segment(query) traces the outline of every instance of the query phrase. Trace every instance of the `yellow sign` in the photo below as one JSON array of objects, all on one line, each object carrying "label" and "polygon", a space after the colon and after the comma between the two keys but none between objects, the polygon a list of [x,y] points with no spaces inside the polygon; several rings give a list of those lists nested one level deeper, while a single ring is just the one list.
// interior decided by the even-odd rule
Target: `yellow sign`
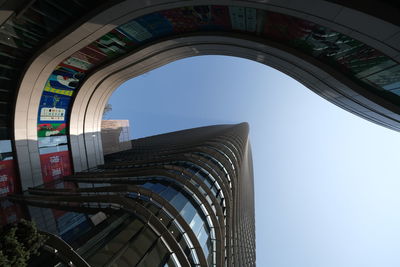
[{"label": "yellow sign", "polygon": [[44,91],[51,92],[57,94],[65,95],[68,96],[72,96],[73,94],[73,90],[68,90],[58,89],[52,88],[49,81],[48,81],[45,86]]}]

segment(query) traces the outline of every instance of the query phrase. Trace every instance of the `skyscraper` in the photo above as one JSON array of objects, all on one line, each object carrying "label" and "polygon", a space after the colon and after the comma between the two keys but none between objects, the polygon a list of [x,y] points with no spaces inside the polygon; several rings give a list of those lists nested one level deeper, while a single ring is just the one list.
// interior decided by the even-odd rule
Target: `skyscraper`
[{"label": "skyscraper", "polygon": [[[131,149],[106,156],[105,164],[86,172],[82,172],[47,185],[30,189],[27,195],[14,198],[30,205],[60,210],[74,211],[76,225],[69,230],[77,233],[64,237],[90,265],[97,266],[109,265],[122,266],[255,266],[255,238],[254,197],[251,150],[248,138],[248,123],[234,125],[221,125],[197,128],[170,133],[134,140]],[[82,219],[90,213],[90,221]],[[49,228],[44,224],[38,223],[41,228]],[[85,220],[89,226],[80,227]],[[59,228],[53,233],[62,235]]]}]

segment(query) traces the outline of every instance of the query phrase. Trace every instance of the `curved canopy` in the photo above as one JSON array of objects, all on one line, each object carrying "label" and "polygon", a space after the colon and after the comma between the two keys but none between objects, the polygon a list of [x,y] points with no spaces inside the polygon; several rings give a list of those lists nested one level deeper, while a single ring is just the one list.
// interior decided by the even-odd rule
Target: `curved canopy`
[{"label": "curved canopy", "polygon": [[[400,70],[398,49],[393,44],[393,37],[376,41],[378,36],[397,36],[400,27],[337,4],[321,1],[314,7],[306,5],[293,6],[283,3],[267,4],[241,1],[234,5],[222,2],[217,5],[204,5],[188,6],[186,1],[147,5],[125,1],[104,9],[100,13],[40,54],[26,71],[17,99],[15,119],[15,139],[23,187],[39,184],[47,179],[55,179],[54,174],[47,173],[40,162],[53,153],[59,153],[59,160],[65,161],[67,167],[55,175],[67,175],[72,172],[72,165],[69,161],[71,150],[75,171],[83,169],[102,163],[102,157],[99,130],[102,109],[113,90],[124,81],[163,64],[185,57],[206,54],[217,54],[232,55],[256,60],[285,72],[328,100],[360,116],[392,129],[400,130]],[[373,25],[371,34],[363,23],[367,22]],[[349,17],[357,15],[359,19],[354,21]]]}]

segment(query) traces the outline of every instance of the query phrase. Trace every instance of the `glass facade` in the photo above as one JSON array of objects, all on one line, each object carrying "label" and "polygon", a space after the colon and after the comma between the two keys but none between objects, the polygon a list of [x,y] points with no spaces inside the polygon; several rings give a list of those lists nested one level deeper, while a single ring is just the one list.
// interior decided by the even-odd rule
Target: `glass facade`
[{"label": "glass facade", "polygon": [[[254,219],[241,219],[254,216],[254,203],[248,192],[237,193],[237,191],[252,189],[252,172],[239,177],[238,173],[245,174],[234,166],[242,166],[242,158],[230,155],[233,150],[220,144],[232,136],[244,140],[240,143],[247,144],[248,125],[244,123],[236,125],[226,125],[206,127],[187,130],[182,133],[171,133],[133,141],[133,149],[106,156],[106,164],[90,170],[61,178],[31,189],[23,195],[11,197],[26,206],[29,218],[37,222],[39,228],[59,236],[68,243],[92,266],[214,266],[255,266]],[[191,141],[182,145],[180,134],[189,136]],[[219,130],[213,136],[208,133],[215,129]],[[242,182],[247,186],[235,187]],[[249,207],[241,210],[242,205]],[[228,137],[220,135],[229,133]],[[158,150],[159,144],[164,144]]]},{"label": "glass facade", "polygon": [[213,232],[213,225],[207,223],[206,217],[209,216],[208,213],[203,212],[200,207],[201,203],[193,203],[190,198],[185,191],[180,192],[172,186],[165,183],[159,182],[147,182],[141,186],[156,193],[161,196],[171,204],[178,212],[190,226],[190,227],[197,238],[209,263],[212,264],[212,251],[216,249],[212,247],[211,236],[211,232]]}]

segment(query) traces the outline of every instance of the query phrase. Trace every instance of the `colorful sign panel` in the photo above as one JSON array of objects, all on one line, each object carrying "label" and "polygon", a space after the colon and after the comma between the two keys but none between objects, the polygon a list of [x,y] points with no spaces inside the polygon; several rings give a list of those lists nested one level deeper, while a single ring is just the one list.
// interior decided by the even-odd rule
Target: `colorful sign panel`
[{"label": "colorful sign panel", "polygon": [[38,120],[40,124],[46,123],[57,122],[62,122],[62,123],[66,122],[67,110],[69,106],[71,101],[71,97],[57,94],[53,92],[44,91],[41,99],[40,106],[40,110]]},{"label": "colorful sign panel", "polygon": [[269,11],[237,6],[201,5],[176,8],[142,16],[116,28],[75,53],[60,63],[50,76],[43,90],[38,116],[38,137],[49,137],[61,135],[67,135],[68,123],[72,98],[88,71],[104,63],[129,52],[144,44],[162,37],[198,32],[236,32],[252,35],[286,45],[327,64],[335,68],[356,81],[362,83],[373,92],[385,91],[384,97],[391,101],[400,95],[400,65],[378,51],[350,37],[309,21],[287,15]]},{"label": "colorful sign panel", "polygon": [[43,180],[46,183],[63,177],[72,174],[72,168],[70,158],[70,154],[68,150],[68,145],[67,136],[63,135],[64,136],[56,136],[42,137],[38,138],[40,159],[41,163]]},{"label": "colorful sign panel", "polygon": [[69,151],[64,151],[58,152],[40,155],[40,158],[42,170],[42,174],[44,183],[50,182],[54,180],[62,178],[63,176],[67,176],[72,174],[72,168],[71,164]]},{"label": "colorful sign panel", "polygon": [[45,137],[61,135],[66,135],[66,123],[45,123],[43,124],[38,124],[38,137]]},{"label": "colorful sign panel", "polygon": [[50,76],[47,82],[42,95],[39,108],[38,121],[38,143],[42,169],[43,179],[45,183],[72,173],[72,167],[70,161],[70,156],[68,151],[67,130],[68,113],[71,103],[73,94],[80,82],[84,77],[83,70],[92,63],[80,54],[75,53],[73,57],[68,60],[63,61],[53,72]]}]

